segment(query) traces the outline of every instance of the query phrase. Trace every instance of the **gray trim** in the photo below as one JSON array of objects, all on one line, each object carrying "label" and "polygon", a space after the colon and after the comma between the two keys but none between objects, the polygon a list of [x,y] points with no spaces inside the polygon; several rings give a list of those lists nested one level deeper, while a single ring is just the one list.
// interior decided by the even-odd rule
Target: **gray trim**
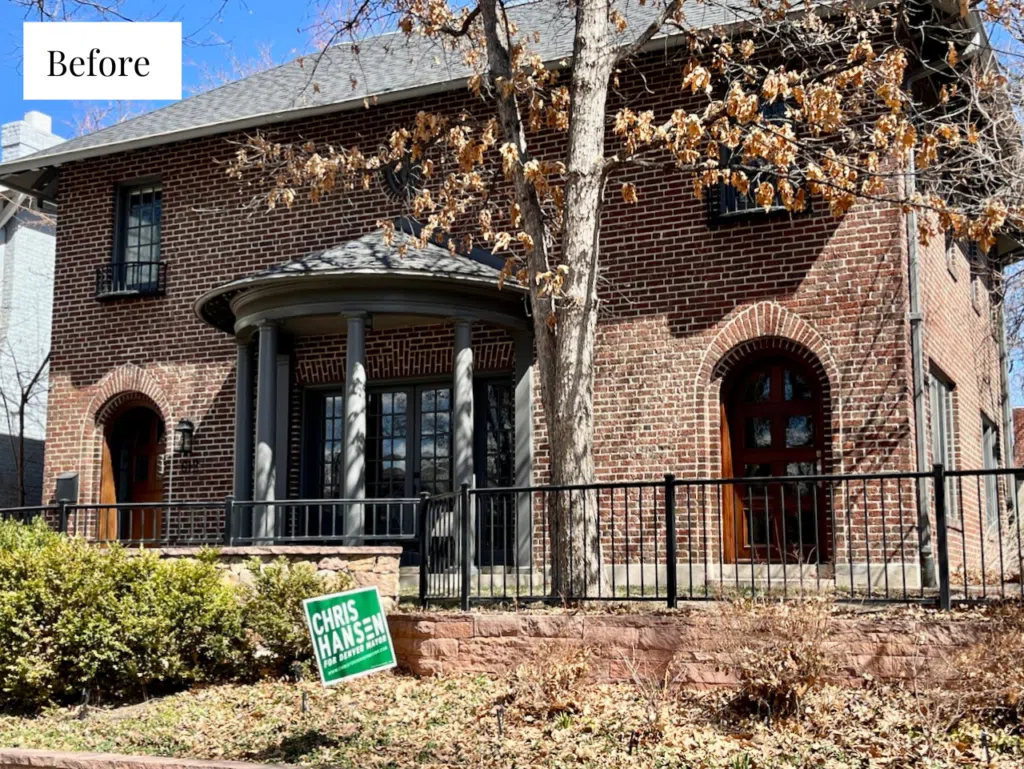
[{"label": "gray trim", "polygon": [[511,328],[524,328],[528,322],[524,316],[516,314],[516,310],[523,311],[518,303],[504,309],[493,299],[469,297],[454,291],[433,291],[428,299],[412,294],[396,293],[376,296],[371,292],[352,291],[346,296],[339,295],[326,301],[302,301],[285,295],[274,301],[263,302],[262,306],[249,308],[241,304],[239,316],[231,332],[238,335],[264,322],[285,322],[290,319],[304,317],[350,315],[354,313],[412,315],[428,318],[451,318],[456,315],[470,319]]},{"label": "gray trim", "polygon": [[[475,485],[474,466],[473,351],[471,341],[472,321],[466,318],[456,318],[453,337],[452,422],[452,468],[453,490],[460,491],[462,484]],[[464,519],[463,523],[470,526],[470,553],[476,554],[477,524],[475,511],[463,511],[463,515],[472,514],[472,519]]]},{"label": "gray trim", "polygon": [[[354,315],[347,318],[344,440],[344,464],[343,495],[344,499],[364,499],[366,482],[365,461],[367,442],[367,380],[365,366],[365,334],[366,318],[362,315]],[[347,537],[351,534],[352,540],[346,539],[346,544],[359,544],[360,540],[358,536],[364,532],[365,525],[362,505],[347,505],[344,518],[344,532]]]},{"label": "gray trim", "polygon": [[237,345],[236,364],[234,459],[234,480],[233,493],[237,500],[249,500],[253,493],[254,430],[253,417],[253,357],[250,343],[240,341]]},{"label": "gray trim", "polygon": [[[534,354],[532,333],[520,332],[514,336],[515,350],[515,372],[514,376],[515,398],[515,485],[519,487],[532,487],[533,449],[533,400],[532,375]],[[531,493],[518,493],[516,501],[518,538],[517,543],[517,563],[521,565],[530,563],[532,536],[532,516]]]},{"label": "gray trim", "polygon": [[[275,452],[276,448],[277,366],[278,330],[276,326],[265,324],[259,327],[258,338],[259,349],[258,368],[254,500],[259,501],[271,501],[275,500],[276,478]],[[273,538],[275,531],[275,508],[271,506],[258,506],[254,511],[254,537],[268,541]]]},{"label": "gray trim", "polygon": [[459,316],[525,329],[525,289],[512,283],[500,286],[500,270],[493,265],[494,255],[475,249],[469,254],[455,253],[432,242],[422,245],[405,230],[417,230],[419,223],[398,218],[393,242],[387,243],[381,231],[372,232],[358,238],[224,284],[202,295],[192,306],[197,315],[207,323],[235,335],[262,320],[275,320],[314,315],[344,315],[372,312],[448,317]]}]

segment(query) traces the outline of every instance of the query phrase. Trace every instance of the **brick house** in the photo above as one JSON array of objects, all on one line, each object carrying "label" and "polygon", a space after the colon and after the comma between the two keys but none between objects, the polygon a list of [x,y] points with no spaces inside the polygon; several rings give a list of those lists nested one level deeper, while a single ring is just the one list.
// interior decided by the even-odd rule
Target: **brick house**
[{"label": "brick house", "polygon": [[[319,66],[316,89],[299,61],[284,65],[0,167],[0,182],[59,204],[45,498],[53,498],[57,474],[78,473],[80,501],[91,503],[217,500],[374,499],[370,515],[318,508],[304,532],[358,536],[394,519],[387,500],[448,491],[465,482],[481,487],[540,484],[546,477],[545,428],[534,378],[529,305],[516,287],[497,288],[500,261],[484,251],[452,254],[440,243],[399,255],[381,241],[378,221],[396,218],[402,241],[418,224],[401,218],[405,178],[385,172],[376,186],[279,211],[253,210],[224,169],[245,132],[259,128],[280,139],[375,146],[420,110],[474,109],[460,64],[433,55],[424,43],[377,39],[362,43],[358,68],[346,46],[333,49]],[[668,167],[631,169],[618,181],[633,181],[642,194],[636,206],[609,196],[602,226],[603,307],[597,350],[595,453],[600,480],[808,475],[918,470],[940,460],[953,467],[980,468],[1010,455],[1001,339],[978,255],[956,243],[921,246],[908,239],[908,217],[895,206],[862,203],[839,219],[818,207],[798,216],[752,209],[723,191],[699,202],[682,175]],[[767,501],[765,528],[744,519],[741,505],[717,508],[701,534],[681,544],[707,562],[747,559],[775,529],[782,510]],[[862,536],[852,523],[823,559],[862,561],[875,548],[917,549],[912,488],[898,514],[875,523],[875,501],[864,503]],[[148,523],[100,511],[90,533],[102,539],[222,531],[221,509],[198,506]],[[667,43],[643,58],[640,76],[623,72],[621,88],[641,108],[677,103],[681,54]],[[550,29],[544,54],[555,60],[566,51],[572,26],[540,3],[517,6],[522,28]],[[244,536],[276,536],[292,509],[275,518],[258,513],[255,505]],[[531,503],[517,500],[500,525],[536,529]],[[1001,242],[993,256],[1002,258],[1014,245]],[[915,360],[923,373],[915,403]],[[708,7],[708,25],[723,21]]]}]

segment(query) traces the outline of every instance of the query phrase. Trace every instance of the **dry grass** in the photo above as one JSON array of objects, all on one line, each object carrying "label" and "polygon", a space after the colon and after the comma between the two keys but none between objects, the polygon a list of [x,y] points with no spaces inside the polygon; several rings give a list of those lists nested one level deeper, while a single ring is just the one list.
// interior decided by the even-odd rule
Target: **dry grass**
[{"label": "dry grass", "polygon": [[584,697],[584,684],[589,671],[590,650],[573,647],[549,646],[541,650],[534,659],[517,667],[513,673],[504,679],[507,691],[499,704],[504,707],[512,718],[518,717],[526,720],[543,719],[562,713],[578,713],[582,709]]},{"label": "dry grass", "polygon": [[954,719],[979,718],[1010,726],[1020,731],[1024,725],[1024,613],[1019,608],[1007,606],[992,610],[988,615],[989,625],[982,640],[952,660],[955,674],[950,683],[946,704]]},{"label": "dry grass", "polygon": [[327,691],[312,681],[210,687],[127,708],[103,710],[54,709],[35,718],[0,718],[0,745],[289,763],[318,767],[573,767],[585,769],[660,767],[711,769],[847,769],[851,767],[942,769],[970,766],[1003,769],[1024,767],[1024,665],[1024,612],[1018,607],[973,614],[991,623],[985,641],[956,659],[958,679],[937,689],[867,683],[858,689],[829,682],[836,661],[828,650],[833,610],[824,602],[801,605],[758,606],[740,603],[733,608],[732,672],[740,679],[740,689],[697,692],[682,687],[672,667],[656,676],[645,670],[642,657],[629,661],[632,682],[613,685],[589,683],[590,654],[555,640],[542,654],[505,676],[464,675],[421,679],[381,673]]},{"label": "dry grass", "polygon": [[830,601],[815,598],[799,603],[779,603],[771,604],[737,603],[725,614],[728,631],[720,636],[717,650],[728,663],[728,668],[738,678],[739,686],[732,705],[739,710],[769,718],[788,717],[799,711],[805,695],[813,688],[821,685],[838,670],[838,661],[828,642],[833,623],[833,607]]}]

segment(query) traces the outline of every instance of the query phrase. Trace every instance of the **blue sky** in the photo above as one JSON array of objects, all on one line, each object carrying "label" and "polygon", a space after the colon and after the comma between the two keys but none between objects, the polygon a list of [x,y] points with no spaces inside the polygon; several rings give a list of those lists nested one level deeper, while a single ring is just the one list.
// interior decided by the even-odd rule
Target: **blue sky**
[{"label": "blue sky", "polygon": [[[187,42],[183,50],[183,96],[188,96],[218,73],[233,72],[233,62],[251,64],[263,59],[265,50],[278,64],[308,51],[312,48],[309,30],[312,7],[302,0],[228,0],[218,16],[210,18],[221,4],[215,0],[177,0],[152,2],[145,0],[124,0],[121,11],[132,20],[179,21],[183,22],[183,34],[198,42]],[[76,123],[91,109],[106,109],[110,104],[60,101],[27,101],[22,98],[21,50],[22,24],[26,19],[24,9],[4,0],[0,0],[0,124],[19,119],[29,110],[38,110],[53,116],[55,132],[67,136],[74,136]],[[138,111],[153,108],[167,102],[149,102],[125,107]],[[84,16],[77,20],[92,20]],[[39,21],[35,16],[27,20]]]}]

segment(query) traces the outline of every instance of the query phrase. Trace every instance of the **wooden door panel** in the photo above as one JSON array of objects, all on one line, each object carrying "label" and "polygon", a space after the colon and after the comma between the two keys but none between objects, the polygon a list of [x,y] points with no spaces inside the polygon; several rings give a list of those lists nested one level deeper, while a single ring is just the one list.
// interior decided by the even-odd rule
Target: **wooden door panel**
[{"label": "wooden door panel", "polygon": [[[722,412],[723,473],[725,477],[775,478],[819,473],[822,450],[822,409],[820,388],[812,373],[802,363],[783,357],[765,356],[754,360],[723,385]],[[816,487],[797,486],[794,482],[776,480],[769,483],[748,482],[727,488],[723,522],[726,555],[732,562],[747,560],[779,560],[783,553],[802,558],[808,557],[807,537],[801,546],[801,535],[808,526],[815,532],[821,530],[813,509],[824,510],[817,497],[822,491]]]}]

